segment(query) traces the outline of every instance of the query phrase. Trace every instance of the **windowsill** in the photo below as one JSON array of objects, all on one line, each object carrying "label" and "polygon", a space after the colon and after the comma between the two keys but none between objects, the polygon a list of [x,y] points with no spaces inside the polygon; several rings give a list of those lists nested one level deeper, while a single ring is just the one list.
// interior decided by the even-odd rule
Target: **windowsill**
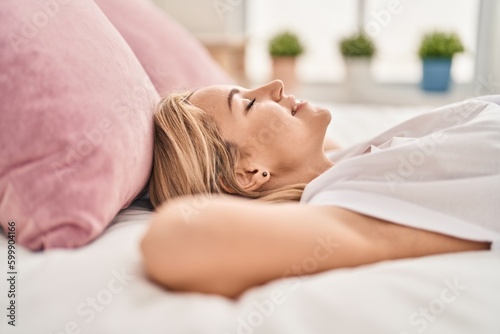
[{"label": "windowsill", "polygon": [[447,92],[428,92],[424,91],[420,88],[420,84],[412,83],[365,83],[351,87],[346,83],[321,83],[303,83],[292,93],[299,98],[322,102],[353,103],[380,104],[403,105],[419,105],[424,104],[438,106],[463,100],[477,96],[493,94],[484,87],[477,83],[459,84],[452,84]]}]

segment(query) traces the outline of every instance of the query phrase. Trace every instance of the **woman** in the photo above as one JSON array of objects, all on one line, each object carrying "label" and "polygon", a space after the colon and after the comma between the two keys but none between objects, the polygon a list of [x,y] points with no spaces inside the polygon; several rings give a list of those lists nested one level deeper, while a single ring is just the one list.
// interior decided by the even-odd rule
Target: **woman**
[{"label": "woman", "polygon": [[[248,288],[282,277],[315,273],[335,268],[356,266],[386,260],[464,251],[487,250],[497,245],[500,238],[499,215],[500,165],[497,158],[500,152],[500,107],[481,100],[461,106],[468,112],[458,112],[445,108],[409,120],[364,143],[327,155],[324,150],[326,129],[331,117],[328,111],[285,94],[282,81],[274,81],[254,90],[228,86],[212,86],[190,93],[172,94],[160,102],[154,118],[155,130],[154,162],[149,194],[157,213],[141,245],[146,271],[153,280],[174,290],[216,293],[235,298]],[[230,194],[236,196],[207,196],[207,194]],[[482,195],[481,202],[471,205],[475,201]]]}]

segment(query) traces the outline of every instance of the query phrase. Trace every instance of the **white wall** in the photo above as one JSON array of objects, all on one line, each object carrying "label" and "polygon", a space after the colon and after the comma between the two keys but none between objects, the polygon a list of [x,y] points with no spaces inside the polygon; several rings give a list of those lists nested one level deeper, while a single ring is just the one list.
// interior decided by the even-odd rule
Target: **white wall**
[{"label": "white wall", "polygon": [[196,35],[241,34],[244,30],[244,16],[245,0],[152,0],[158,5],[165,10],[168,14],[179,22]]},{"label": "white wall", "polygon": [[[492,60],[493,70],[493,75],[496,81],[500,81],[500,41],[500,3],[497,1],[495,1],[496,6],[495,17],[494,36],[490,39],[493,47],[493,56]],[[500,95],[500,87],[497,87],[496,93]]]},{"label": "white wall", "polygon": [[482,0],[481,6],[479,30],[478,35],[478,46],[476,70],[477,73],[474,84],[474,95],[496,94],[500,94],[500,62],[497,60],[500,59],[500,1],[494,0]]}]

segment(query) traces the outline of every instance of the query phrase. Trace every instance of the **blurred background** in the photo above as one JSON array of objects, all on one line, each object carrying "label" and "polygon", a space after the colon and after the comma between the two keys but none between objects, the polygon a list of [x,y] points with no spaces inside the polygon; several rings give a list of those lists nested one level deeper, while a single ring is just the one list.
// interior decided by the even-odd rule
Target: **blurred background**
[{"label": "blurred background", "polygon": [[[214,58],[243,86],[254,87],[270,80],[277,75],[284,79],[286,87],[300,98],[326,102],[408,105],[439,105],[481,95],[500,94],[500,1],[494,0],[206,0],[154,0],[157,4],[198,38],[208,49]],[[291,67],[274,62],[270,49],[270,40],[284,31],[296,37],[302,51],[295,58],[291,49],[283,51],[286,59],[293,59]],[[428,35],[426,54],[422,55],[423,37],[431,32],[457,37],[464,51],[445,44],[451,42]],[[441,80],[446,80],[446,65],[427,64],[427,56],[441,61],[447,57],[447,52],[451,54],[451,67],[449,83],[444,82],[441,87],[431,87]],[[361,32],[366,40],[351,40],[353,50],[341,49],[341,42]],[[371,43],[374,52],[366,52],[366,43]],[[434,77],[441,72],[445,79]]]}]

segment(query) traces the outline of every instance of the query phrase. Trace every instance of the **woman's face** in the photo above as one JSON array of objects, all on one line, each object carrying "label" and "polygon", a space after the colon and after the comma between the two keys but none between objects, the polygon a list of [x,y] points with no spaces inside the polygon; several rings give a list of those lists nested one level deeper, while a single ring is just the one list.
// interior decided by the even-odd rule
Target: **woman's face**
[{"label": "woman's face", "polygon": [[293,170],[304,164],[311,163],[316,159],[324,157],[323,150],[323,145],[326,129],[331,117],[329,110],[312,106],[306,101],[296,100],[294,96],[285,94],[283,83],[277,80],[252,90],[231,86],[211,86],[195,91],[189,99],[191,103],[212,115],[224,139],[237,145],[242,154],[242,159],[247,165],[246,169],[250,171],[261,170],[280,175]]}]

